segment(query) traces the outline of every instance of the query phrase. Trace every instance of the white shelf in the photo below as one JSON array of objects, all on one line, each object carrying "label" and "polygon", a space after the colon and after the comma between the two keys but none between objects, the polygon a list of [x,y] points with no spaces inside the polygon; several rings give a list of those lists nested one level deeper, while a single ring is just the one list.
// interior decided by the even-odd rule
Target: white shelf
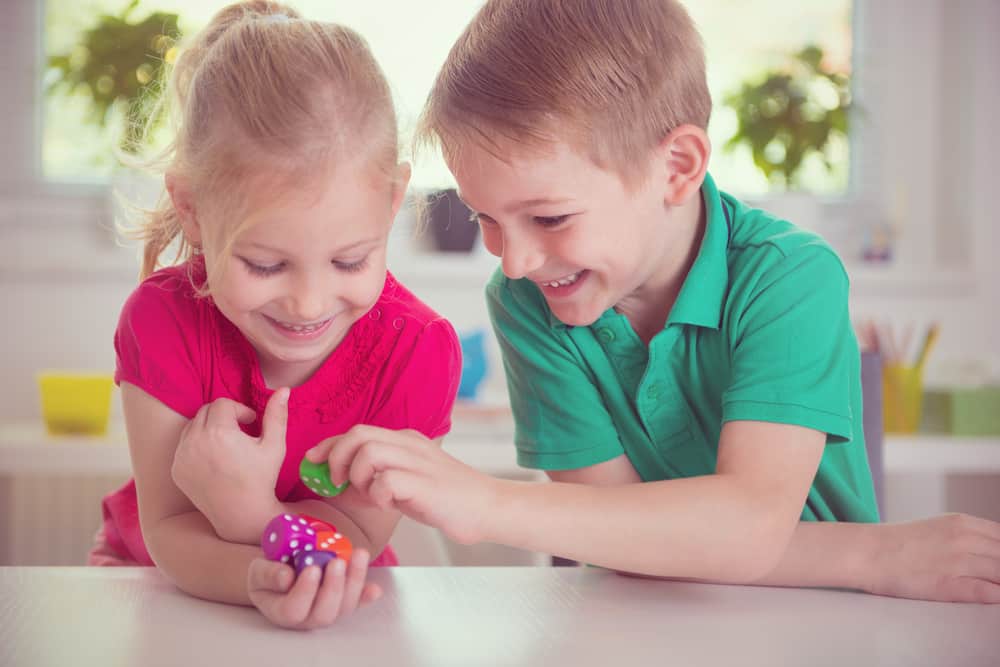
[{"label": "white shelf", "polygon": [[939,474],[1000,473],[1000,437],[963,437],[926,434],[907,436],[890,434],[885,436],[884,459],[884,468],[887,473],[935,473]]}]

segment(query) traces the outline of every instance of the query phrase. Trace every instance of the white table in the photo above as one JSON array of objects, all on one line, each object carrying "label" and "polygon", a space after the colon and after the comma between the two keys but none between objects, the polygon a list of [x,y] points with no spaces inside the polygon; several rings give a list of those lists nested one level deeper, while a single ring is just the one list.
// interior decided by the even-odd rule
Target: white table
[{"label": "white table", "polygon": [[282,630],[271,625],[253,609],[204,602],[182,594],[150,568],[0,568],[0,664],[22,667],[93,665],[101,666],[256,665],[390,666],[563,665],[567,667],[653,665],[781,666],[996,666],[1000,660],[1000,607],[909,601],[842,591],[725,586],[632,579],[592,568],[393,568],[377,570],[371,576],[387,590],[383,599],[332,627],[307,633]]}]

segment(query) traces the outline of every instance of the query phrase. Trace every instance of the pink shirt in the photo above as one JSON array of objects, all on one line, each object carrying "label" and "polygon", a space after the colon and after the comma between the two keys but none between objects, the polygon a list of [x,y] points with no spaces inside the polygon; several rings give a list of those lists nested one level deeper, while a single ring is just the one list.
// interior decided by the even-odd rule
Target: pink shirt
[{"label": "pink shirt", "polygon": [[[297,470],[305,452],[324,438],[343,433],[356,424],[368,424],[394,429],[415,429],[430,438],[440,437],[450,430],[450,415],[461,373],[461,348],[453,327],[388,274],[382,294],[371,310],[356,322],[321,367],[305,383],[290,390],[285,458],[275,488],[276,497],[285,502],[317,497],[300,482]],[[272,390],[265,385],[254,349],[240,331],[221,314],[210,297],[200,298],[195,293],[185,265],[160,270],[141,283],[124,304],[115,336],[117,358],[116,381],[134,384],[189,420],[205,404],[223,396],[247,405],[257,412],[258,420],[242,429],[253,437],[260,434],[260,418]],[[139,529],[134,479],[104,498],[104,531],[109,547],[138,563],[152,565]],[[191,265],[191,277],[200,284],[205,274],[202,262]],[[379,560],[395,561],[387,549]]]}]

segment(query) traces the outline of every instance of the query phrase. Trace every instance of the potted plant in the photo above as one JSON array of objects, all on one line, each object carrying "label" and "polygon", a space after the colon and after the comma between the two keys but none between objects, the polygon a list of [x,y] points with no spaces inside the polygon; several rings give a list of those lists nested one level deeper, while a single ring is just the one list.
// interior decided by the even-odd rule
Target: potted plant
[{"label": "potted plant", "polygon": [[[125,129],[118,146],[128,152],[137,152],[141,146],[147,125],[156,107],[146,102],[148,93],[156,90],[159,84],[161,66],[172,59],[174,45],[180,34],[177,13],[153,12],[141,20],[133,20],[132,15],[140,0],[132,0],[119,15],[101,14],[93,26],[83,32],[81,40],[70,52],[53,55],[49,58],[50,78],[47,93],[71,92],[84,88],[92,101],[92,119],[103,128],[115,114],[125,114]],[[158,116],[153,119],[153,125],[160,120]]]},{"label": "potted plant", "polygon": [[745,82],[739,89],[725,96],[723,104],[735,110],[738,122],[737,129],[724,145],[724,149],[731,150],[744,144],[749,148],[755,165],[773,185],[794,191],[799,185],[798,179],[805,159],[814,153],[822,159],[827,168],[831,170],[830,149],[834,137],[846,138],[852,101],[848,74],[831,70],[823,63],[824,55],[820,46],[808,45],[790,58],[789,67],[765,73],[761,79]]}]

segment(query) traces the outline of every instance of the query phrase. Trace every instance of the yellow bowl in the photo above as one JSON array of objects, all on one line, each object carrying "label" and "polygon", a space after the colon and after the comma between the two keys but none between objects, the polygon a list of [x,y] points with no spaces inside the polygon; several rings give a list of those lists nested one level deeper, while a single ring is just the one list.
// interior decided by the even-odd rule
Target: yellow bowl
[{"label": "yellow bowl", "polygon": [[49,433],[55,435],[77,434],[92,435],[104,435],[107,430],[114,376],[106,373],[62,371],[42,371],[37,376],[40,393],[43,419]]}]

